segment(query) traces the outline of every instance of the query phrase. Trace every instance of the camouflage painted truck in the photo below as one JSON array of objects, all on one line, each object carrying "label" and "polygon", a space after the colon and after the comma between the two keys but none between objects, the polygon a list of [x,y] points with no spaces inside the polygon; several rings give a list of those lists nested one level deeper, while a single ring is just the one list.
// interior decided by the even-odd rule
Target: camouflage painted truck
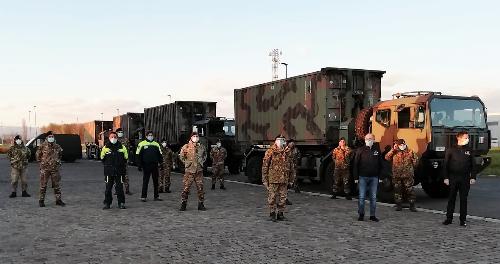
[{"label": "camouflage painted truck", "polygon": [[[453,137],[456,132],[466,130],[471,134],[471,144],[479,172],[491,162],[491,158],[484,156],[489,150],[490,134],[487,127],[485,108],[481,100],[476,97],[445,96],[438,93],[422,92],[399,94],[392,100],[380,102],[381,94],[381,80],[385,71],[339,68],[324,68],[319,71],[240,89],[234,90],[236,131],[237,143],[244,154],[243,165],[248,181],[257,183],[261,181],[261,169],[263,155],[278,134],[295,139],[302,156],[299,168],[299,179],[308,179],[314,182],[320,182],[329,190],[332,186],[334,165],[330,152],[337,145],[340,138],[344,137],[350,146],[354,148],[360,146],[366,133],[373,132],[382,150],[389,150],[395,139],[404,138],[409,146],[419,153],[421,160],[415,175],[415,184],[421,183],[427,194],[432,197],[439,197],[447,195],[448,189],[442,182],[442,166],[445,150],[454,144]],[[384,191],[390,191],[390,166],[386,162],[385,171],[381,177],[386,179]],[[442,115],[446,118],[442,121],[433,121]]]}]

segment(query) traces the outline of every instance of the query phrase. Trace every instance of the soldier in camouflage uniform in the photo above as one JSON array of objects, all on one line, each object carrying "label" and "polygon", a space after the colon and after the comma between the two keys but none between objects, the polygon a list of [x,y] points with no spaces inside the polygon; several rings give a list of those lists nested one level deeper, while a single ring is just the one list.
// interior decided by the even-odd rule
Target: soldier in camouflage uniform
[{"label": "soldier in camouflage uniform", "polygon": [[159,193],[171,193],[170,189],[171,183],[171,172],[173,165],[173,160],[174,154],[172,150],[168,147],[168,142],[164,139],[161,144],[162,159],[162,163],[160,165]]},{"label": "soldier in camouflage uniform", "polygon": [[272,221],[280,220],[284,220],[284,212],[286,204],[287,194],[287,185],[292,185],[294,180],[290,176],[291,168],[290,155],[285,151],[286,143],[286,139],[281,135],[275,138],[275,143],[271,148],[267,150],[263,159],[262,172],[262,181],[268,192],[268,202],[270,213],[270,217]]},{"label": "soldier in camouflage uniform", "polygon": [[339,192],[344,191],[347,200],[352,200],[350,193],[350,171],[349,169],[352,151],[346,144],[345,138],[341,138],[338,146],[332,152],[332,156],[335,166],[333,178],[334,178],[332,190],[333,192],[331,199],[336,199]]},{"label": "soldier in camouflage uniform", "polygon": [[414,181],[414,170],[418,163],[418,157],[415,152],[409,149],[403,139],[399,139],[394,145],[392,149],[386,154],[385,159],[392,162],[392,177],[394,188],[394,194],[396,205],[396,211],[402,211],[402,199],[405,194],[410,204],[410,210],[414,212],[417,211],[415,206],[416,196],[413,189]]},{"label": "soldier in camouflage uniform", "polygon": [[215,189],[216,181],[219,180],[220,185],[220,189],[226,190],[225,186],[224,185],[224,170],[225,168],[224,161],[227,156],[227,152],[225,148],[224,147],[223,148],[220,140],[220,138],[216,144],[216,146],[211,149],[210,156],[212,160],[212,168],[213,172],[212,177],[212,185],[211,189],[213,190]]},{"label": "soldier in camouflage uniform", "polygon": [[181,148],[179,156],[181,161],[185,164],[185,172],[183,180],[183,190],[181,196],[182,201],[180,210],[185,211],[186,209],[188,197],[191,185],[192,185],[194,181],[197,188],[198,200],[198,210],[206,210],[204,203],[203,176],[203,167],[207,157],[206,150],[204,146],[199,143],[199,137],[197,133],[193,131],[190,141]]},{"label": "soldier in camouflage uniform", "polygon": [[[129,140],[125,137],[124,136],[123,129],[121,128],[117,128],[116,131],[118,137],[118,141],[128,150],[126,151],[130,151],[130,147]],[[128,167],[126,163],[125,174],[123,178],[123,185],[125,189],[125,194],[130,195],[134,194],[131,192],[130,191],[129,180],[128,171]]]},{"label": "soldier in camouflage uniform", "polygon": [[14,145],[8,150],[7,155],[10,161],[11,167],[11,178],[12,192],[9,198],[15,198],[17,195],[17,191],[18,181],[22,182],[21,183],[22,197],[31,197],[27,192],[27,188],[26,171],[28,165],[29,157],[31,156],[31,152],[23,143],[21,138],[18,134],[14,139]]},{"label": "soldier in camouflage uniform", "polygon": [[47,186],[49,179],[51,180],[56,200],[56,205],[63,206],[65,205],[61,198],[61,194],[60,179],[61,179],[59,170],[61,165],[62,152],[62,148],[55,142],[54,134],[50,131],[46,133],[47,138],[39,147],[36,153],[36,158],[40,165],[40,184],[39,207],[45,207],[45,203],[44,203]]}]

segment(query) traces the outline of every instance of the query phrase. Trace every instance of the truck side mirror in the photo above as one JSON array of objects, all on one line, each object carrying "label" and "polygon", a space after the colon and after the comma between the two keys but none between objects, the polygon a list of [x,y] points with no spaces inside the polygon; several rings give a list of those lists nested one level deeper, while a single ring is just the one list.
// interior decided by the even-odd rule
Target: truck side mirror
[{"label": "truck side mirror", "polygon": [[418,117],[417,119],[418,123],[424,123],[425,119],[425,114],[422,112],[418,112]]},{"label": "truck side mirror", "polygon": [[425,110],[422,106],[418,107],[416,120],[415,124],[415,128],[423,128],[425,123]]}]

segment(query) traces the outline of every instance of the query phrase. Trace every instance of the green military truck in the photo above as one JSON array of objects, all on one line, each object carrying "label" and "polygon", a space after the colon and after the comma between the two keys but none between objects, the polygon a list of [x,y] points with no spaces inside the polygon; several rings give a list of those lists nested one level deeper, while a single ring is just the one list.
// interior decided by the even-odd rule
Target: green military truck
[{"label": "green military truck", "polygon": [[[467,130],[472,138],[470,145],[476,158],[478,172],[490,163],[491,159],[485,155],[490,147],[490,134],[487,126],[485,107],[479,98],[448,96],[430,92],[420,92],[395,95],[393,100],[381,101],[381,80],[386,71],[327,67],[315,72],[235,90],[234,95],[236,134],[236,142],[243,154],[243,167],[249,182],[261,183],[261,171],[263,155],[279,133],[295,140],[302,156],[299,168],[299,179],[308,179],[314,182],[321,182],[327,190],[332,188],[334,166],[330,152],[337,145],[340,138],[344,137],[352,148],[360,145],[366,133],[373,132],[382,151],[389,149],[396,138],[403,137],[411,148],[416,150],[421,158],[415,177],[415,184],[422,182],[425,192],[432,197],[441,197],[447,195],[448,189],[442,182],[443,177],[442,164],[445,150],[453,144],[453,136],[457,131]],[[386,164],[382,178],[390,179],[390,165]],[[447,116],[445,124],[432,120],[439,115]],[[385,190],[392,189],[390,185]]]}]

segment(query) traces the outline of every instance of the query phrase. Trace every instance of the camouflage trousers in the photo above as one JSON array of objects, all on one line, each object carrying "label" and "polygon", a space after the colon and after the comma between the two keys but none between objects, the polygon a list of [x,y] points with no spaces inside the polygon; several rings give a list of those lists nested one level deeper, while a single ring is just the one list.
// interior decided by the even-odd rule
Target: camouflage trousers
[{"label": "camouflage trousers", "polygon": [[22,191],[26,191],[27,187],[26,170],[26,168],[20,169],[15,168],[11,168],[11,178],[12,192],[16,192],[17,190],[18,183],[20,180],[21,184],[21,189]]},{"label": "camouflage trousers", "polygon": [[47,184],[49,180],[50,179],[52,183],[52,187],[54,190],[54,192],[56,200],[60,200],[61,199],[60,174],[58,170],[47,170],[43,169],[41,170],[40,171],[40,188],[39,199],[41,200],[45,200],[45,197],[47,188]]},{"label": "camouflage trousers", "polygon": [[287,195],[287,184],[285,183],[280,183],[276,184],[270,183],[268,185],[268,204],[270,212],[284,212],[285,210]]},{"label": "camouflage trousers", "polygon": [[393,178],[394,194],[395,202],[398,203],[402,203],[403,199],[403,197],[407,197],[408,202],[413,203],[416,201],[416,195],[413,189],[414,181],[412,177],[410,178]]},{"label": "camouflage trousers", "polygon": [[217,181],[218,180],[221,185],[224,185],[224,171],[225,167],[222,163],[222,165],[214,165],[212,168],[212,173],[213,171],[212,178],[212,185],[215,185]]},{"label": "camouflage trousers", "polygon": [[126,167],[125,172],[125,174],[123,178],[123,187],[124,187],[126,192],[129,192],[130,189],[129,188],[130,185],[129,184],[128,168],[129,167]]},{"label": "camouflage trousers", "polygon": [[159,191],[160,191],[164,192],[170,188],[171,184],[171,172],[172,168],[168,166],[164,166],[163,168],[160,168],[159,175]]},{"label": "camouflage trousers", "polygon": [[335,168],[333,178],[334,176],[333,187],[332,189],[334,194],[338,194],[339,193],[343,190],[346,195],[350,195],[350,182],[349,184],[350,177],[350,173],[349,169],[336,169]]},{"label": "camouflage trousers", "polygon": [[199,202],[204,202],[203,173],[201,170],[200,172],[196,173],[190,173],[186,172],[184,175],[183,182],[183,190],[181,194],[181,201],[185,203],[188,199],[189,192],[192,184],[195,183],[197,189],[197,193]]}]

